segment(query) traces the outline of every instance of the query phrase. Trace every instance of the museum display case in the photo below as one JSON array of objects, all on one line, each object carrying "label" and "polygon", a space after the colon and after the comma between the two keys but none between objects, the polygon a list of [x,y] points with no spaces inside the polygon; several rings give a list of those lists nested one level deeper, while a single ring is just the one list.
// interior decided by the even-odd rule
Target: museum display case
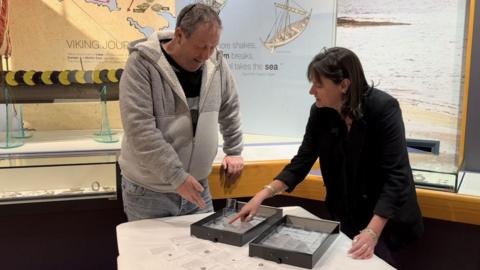
[{"label": "museum display case", "polygon": [[[118,129],[112,129],[109,120],[107,99],[118,99],[118,89],[112,98],[112,93],[107,94],[107,85],[111,87],[111,82],[84,84],[67,80],[60,84],[50,86],[41,81],[36,85],[26,85],[25,72],[6,72],[0,75],[5,79],[9,73],[11,78],[1,96],[3,103],[0,107],[6,113],[0,113],[0,204],[99,198],[117,198],[117,157],[119,153],[122,130],[118,128],[118,119],[114,125]],[[45,81],[57,80],[60,73],[40,72]],[[118,77],[122,72],[116,72]]]},{"label": "museum display case", "polygon": [[[464,131],[459,123],[463,118],[463,93],[465,66],[467,40],[468,0],[451,1],[436,5],[432,12],[430,1],[417,5],[400,2],[386,8],[373,1],[328,1],[323,3],[311,1],[302,1],[302,8],[283,2],[273,6],[268,0],[260,5],[257,1],[226,1],[218,8],[226,27],[219,44],[238,84],[245,133],[250,137],[261,136],[269,140],[246,141],[246,161],[288,160],[294,155],[302,138],[312,98],[308,93],[309,82],[305,76],[306,65],[321,47],[340,46],[351,48],[361,58],[368,80],[399,100],[405,124],[409,155],[417,187],[457,193],[462,182],[462,143],[459,136]],[[6,86],[10,92],[11,106],[2,111],[8,112],[12,123],[20,119],[19,124],[32,138],[13,138],[8,145],[16,148],[0,150],[5,163],[15,154],[21,160],[32,160],[29,148],[38,138],[40,146],[50,142],[56,144],[48,150],[57,154],[59,159],[78,154],[75,146],[57,134],[84,132],[84,143],[97,140],[96,146],[78,151],[109,151],[118,155],[122,133],[118,101],[118,83],[128,54],[127,45],[129,41],[146,37],[155,29],[173,28],[176,11],[191,1],[177,1],[161,6],[152,4],[138,7],[137,12],[159,11],[146,20],[144,28],[115,7],[104,3],[97,7],[91,3],[82,3],[78,7],[65,1],[43,0],[39,1],[15,1],[10,4],[10,28],[12,51],[4,52],[2,61],[3,77],[2,94]],[[268,33],[280,12],[290,15],[291,23],[283,30],[288,32],[297,26],[302,26],[292,40],[277,40],[278,32]],[[412,51],[396,39],[365,40],[365,36],[391,36],[404,40],[415,40],[420,45]],[[239,25],[237,15],[241,9],[256,14],[251,21]],[[27,167],[4,168],[18,172]],[[52,157],[39,158],[40,152],[34,159],[46,161]],[[250,149],[266,149],[250,155]],[[408,16],[413,6],[416,11],[414,17]],[[96,29],[97,24],[105,25],[105,30]],[[236,31],[229,31],[228,25],[235,25]],[[57,27],[59,32],[51,33],[51,27]],[[314,30],[322,26],[321,36]],[[10,187],[4,192],[19,192]],[[36,40],[36,47],[30,46],[32,39]],[[372,55],[372,46],[379,49]],[[32,25],[31,29],[25,29],[23,25]],[[419,31],[404,31],[410,27]],[[317,45],[311,46],[313,36]],[[420,38],[418,33],[429,33]],[[18,113],[14,120],[11,112]],[[103,136],[94,138],[95,133]],[[220,156],[214,161],[221,162]]]},{"label": "museum display case", "polygon": [[[362,62],[368,81],[394,97],[399,101],[405,126],[405,134],[408,140],[410,164],[414,171],[416,187],[456,192],[461,181],[461,176],[456,176],[463,168],[462,135],[465,131],[461,125],[466,107],[465,99],[468,95],[465,87],[468,86],[469,32],[473,26],[468,24],[473,14],[469,9],[472,1],[458,0],[442,2],[432,0],[419,2],[415,1],[393,2],[389,5],[379,5],[380,1],[362,0],[358,1],[342,0],[338,2],[338,17],[336,45],[349,48],[356,52]],[[408,47],[404,44],[416,44]]]},{"label": "museum display case", "polygon": [[418,187],[436,190],[451,192],[457,192],[463,178],[464,172],[460,171],[458,172],[454,171],[448,172],[430,171],[414,169],[412,171],[414,179],[415,185]]},{"label": "museum display case", "polygon": [[109,198],[113,199],[117,197],[117,174],[116,163],[119,150],[119,144],[100,144],[94,141],[93,130],[68,131],[36,131],[32,137],[26,140],[23,146],[11,149],[0,149],[0,204],[22,203],[44,201],[50,201],[99,198]]}]

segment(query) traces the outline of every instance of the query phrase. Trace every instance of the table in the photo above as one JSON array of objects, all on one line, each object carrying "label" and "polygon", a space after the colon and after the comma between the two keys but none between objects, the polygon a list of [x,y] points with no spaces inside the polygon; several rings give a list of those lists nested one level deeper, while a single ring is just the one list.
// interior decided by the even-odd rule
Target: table
[{"label": "table", "polygon": [[[120,224],[116,227],[119,254],[117,261],[119,270],[165,269],[192,270],[214,270],[255,269],[262,270],[285,269],[304,269],[298,267],[272,262],[258,258],[248,256],[248,243],[242,247],[231,246],[221,243],[215,243],[190,236],[190,224],[210,215],[208,214],[193,215],[142,220]],[[351,245],[351,240],[345,235],[341,233],[332,245],[314,267],[314,269],[367,269],[371,270],[380,269],[394,269],[385,262],[376,256],[368,260],[355,260],[347,256],[347,252]],[[283,207],[284,214],[313,218],[319,219],[299,206]]]}]

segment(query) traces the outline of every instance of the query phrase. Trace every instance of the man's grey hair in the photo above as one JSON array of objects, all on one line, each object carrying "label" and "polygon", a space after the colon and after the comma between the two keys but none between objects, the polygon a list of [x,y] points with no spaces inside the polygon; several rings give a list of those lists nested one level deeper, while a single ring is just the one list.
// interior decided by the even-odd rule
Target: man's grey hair
[{"label": "man's grey hair", "polygon": [[180,12],[177,18],[176,27],[180,27],[185,33],[187,37],[190,37],[192,33],[196,30],[198,26],[205,23],[210,24],[216,23],[221,29],[222,25],[221,20],[217,12],[207,5],[198,3],[185,6]]}]

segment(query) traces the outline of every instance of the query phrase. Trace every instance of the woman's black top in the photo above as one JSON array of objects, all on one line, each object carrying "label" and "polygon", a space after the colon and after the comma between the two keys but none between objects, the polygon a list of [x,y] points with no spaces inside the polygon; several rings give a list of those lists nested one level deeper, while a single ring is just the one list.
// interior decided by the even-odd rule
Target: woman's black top
[{"label": "woman's black top", "polygon": [[344,121],[336,110],[329,108],[317,108],[314,104],[311,108],[310,115],[303,140],[297,154],[276,178],[284,182],[288,187],[289,192],[306,177],[315,161],[319,158],[322,175],[327,190],[326,204],[333,218],[341,222],[342,231],[352,238],[366,227],[374,214],[390,219],[381,235],[390,248],[396,248],[418,238],[423,232],[423,225],[407,151],[403,121],[398,101],[383,91],[371,88],[363,98],[362,107],[363,117],[352,122],[349,132]]}]

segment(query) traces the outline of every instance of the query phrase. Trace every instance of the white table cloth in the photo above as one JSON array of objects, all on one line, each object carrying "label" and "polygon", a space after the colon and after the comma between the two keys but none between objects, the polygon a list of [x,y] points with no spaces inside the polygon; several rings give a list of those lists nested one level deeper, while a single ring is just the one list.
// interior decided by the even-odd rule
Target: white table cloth
[{"label": "white table cloth", "polygon": [[[297,267],[273,262],[248,256],[248,244],[238,247],[220,243],[215,243],[190,236],[190,224],[211,214],[193,215],[143,220],[124,223],[117,226],[117,237],[119,253],[117,260],[119,270],[165,269],[192,270],[214,270],[255,269],[262,270],[285,269],[304,269]],[[347,270],[354,269],[358,270],[365,269],[373,270],[378,269],[394,269],[385,262],[376,256],[368,260],[355,260],[346,255],[351,245],[351,240],[341,232],[332,245],[317,263],[313,269],[333,269],[338,270],[343,269]],[[318,218],[300,207],[284,207],[284,214],[314,218]]]}]

